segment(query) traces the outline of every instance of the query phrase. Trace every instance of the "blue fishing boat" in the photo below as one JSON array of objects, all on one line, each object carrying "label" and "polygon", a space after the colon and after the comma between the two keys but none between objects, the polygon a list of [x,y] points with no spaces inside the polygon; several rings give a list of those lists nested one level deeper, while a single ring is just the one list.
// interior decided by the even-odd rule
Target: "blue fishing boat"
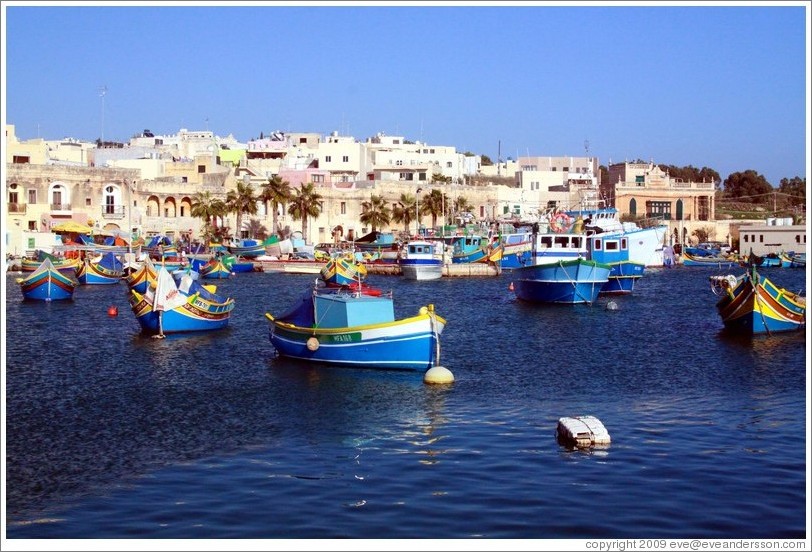
[{"label": "blue fishing boat", "polygon": [[742,275],[710,276],[711,290],[721,297],[716,306],[726,330],[733,333],[748,336],[778,332],[801,331],[805,330],[805,296],[777,286],[766,277],[759,274],[755,265],[751,265]]},{"label": "blue fishing boat", "polygon": [[21,286],[22,293],[25,300],[38,300],[47,302],[57,300],[71,300],[78,283],[72,276],[60,272],[47,257],[38,268],[23,278],[18,278],[17,281]]},{"label": "blue fishing boat", "polygon": [[412,280],[434,280],[442,277],[443,267],[443,243],[436,241],[414,240],[403,246],[399,263],[403,277]]},{"label": "blue fishing boat", "polygon": [[376,296],[340,291],[329,292],[315,287],[307,290],[287,313],[278,317],[265,313],[270,325],[269,336],[272,345],[281,356],[313,362],[345,366],[391,369],[426,370],[439,363],[439,338],[446,324],[445,320],[435,313],[433,305],[421,307],[415,317],[395,319],[392,294]]},{"label": "blue fishing boat", "polygon": [[611,269],[608,280],[601,290],[600,294],[627,294],[632,293],[636,282],[644,275],[646,265],[640,262],[630,261],[629,256],[629,240],[627,236],[615,234],[597,234],[588,238],[589,259],[609,265]]},{"label": "blue fishing boat", "polygon": [[798,253],[793,251],[789,251],[780,253],[781,265],[784,268],[805,268],[805,253]]},{"label": "blue fishing boat", "polygon": [[83,263],[80,264],[77,273],[77,277],[80,284],[91,285],[105,285],[116,284],[120,281],[124,274],[124,266],[122,261],[112,252],[108,252],[95,259],[85,258]]},{"label": "blue fishing boat", "polygon": [[453,252],[452,257],[452,263],[463,263],[488,262],[491,251],[491,246],[490,242],[486,236],[476,235],[456,236],[452,241]]},{"label": "blue fishing boat", "polygon": [[160,267],[156,279],[144,294],[130,289],[129,302],[143,333],[161,335],[172,333],[209,331],[222,329],[227,326],[234,307],[234,299],[220,296],[216,292],[216,287],[212,285],[202,285],[190,275],[181,275],[179,285],[165,267]]},{"label": "blue fishing boat", "polygon": [[611,270],[611,265],[580,258],[557,261],[514,269],[511,274],[517,298],[530,302],[576,304],[584,303],[591,304],[596,300],[603,287],[608,281]]},{"label": "blue fishing boat", "polygon": [[266,248],[265,243],[250,239],[242,239],[236,241],[236,243],[228,246],[228,250],[234,255],[240,257],[258,257],[266,254]]},{"label": "blue fishing boat", "polygon": [[142,294],[146,292],[150,282],[154,281],[157,275],[157,272],[149,256],[134,269],[123,277],[129,289],[133,289]]},{"label": "blue fishing boat", "polygon": [[531,233],[527,232],[515,232],[500,235],[497,240],[496,245],[500,250],[498,261],[501,267],[507,269],[517,268],[531,264],[533,237]]},{"label": "blue fishing boat", "polygon": [[700,266],[717,268],[721,269],[728,268],[732,268],[739,265],[739,260],[732,258],[717,256],[694,256],[686,250],[683,250],[681,257],[681,264],[688,267],[693,266]]}]

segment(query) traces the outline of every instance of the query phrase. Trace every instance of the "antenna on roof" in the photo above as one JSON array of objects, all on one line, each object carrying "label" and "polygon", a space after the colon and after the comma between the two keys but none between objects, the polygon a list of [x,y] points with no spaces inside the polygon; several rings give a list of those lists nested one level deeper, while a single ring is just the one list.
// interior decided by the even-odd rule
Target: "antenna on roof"
[{"label": "antenna on roof", "polygon": [[101,139],[102,147],[104,144],[104,98],[106,94],[107,90],[106,84],[100,88],[101,106]]}]

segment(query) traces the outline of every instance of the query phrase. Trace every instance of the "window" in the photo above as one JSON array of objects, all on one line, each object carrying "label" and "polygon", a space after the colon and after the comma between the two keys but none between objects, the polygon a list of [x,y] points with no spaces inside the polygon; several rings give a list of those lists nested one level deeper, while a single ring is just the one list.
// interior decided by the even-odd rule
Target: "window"
[{"label": "window", "polygon": [[671,203],[662,201],[651,201],[649,205],[649,211],[648,216],[655,217],[666,219],[671,219]]},{"label": "window", "polygon": [[345,215],[347,211],[346,210],[346,202],[343,202],[343,200],[340,204],[340,214]]},{"label": "window", "polygon": [[331,162],[332,158],[332,156],[328,156],[330,155],[326,156],[325,157],[325,162],[327,163]]},{"label": "window", "polygon": [[29,189],[28,192],[28,203],[31,204],[36,204],[37,202],[37,190],[35,189]]},{"label": "window", "polygon": [[92,204],[92,199],[89,197],[88,196],[85,200],[85,205],[87,206],[91,206]]},{"label": "window", "polygon": [[426,173],[422,172],[420,173],[419,174],[419,180],[422,181],[426,181]]},{"label": "window", "polygon": [[452,161],[451,163],[450,161],[446,163],[446,167],[448,168],[452,168]]},{"label": "window", "polygon": [[8,195],[8,200],[10,204],[15,204],[19,203],[18,198],[17,188],[17,184],[13,184],[10,186],[9,197]]},{"label": "window", "polygon": [[197,170],[198,173],[204,173],[206,172],[206,168],[205,165],[198,165]]},{"label": "window", "polygon": [[403,161],[401,160],[397,160],[395,164],[397,166],[401,166],[403,165]]},{"label": "window", "polygon": [[36,221],[28,221],[28,230],[31,231],[36,231],[37,229],[36,225]]},{"label": "window", "polygon": [[188,177],[186,176],[182,176],[181,179],[182,183],[187,183],[188,181]]},{"label": "window", "polygon": [[346,156],[346,155],[342,157],[342,161],[346,163],[347,162],[349,162],[349,156]]},{"label": "window", "polygon": [[642,176],[636,176],[635,178],[635,182],[638,186],[642,184],[643,186],[645,177],[641,175]]},{"label": "window", "polygon": [[322,174],[316,174],[312,175],[312,182],[315,183],[323,183],[324,181],[324,175]]},{"label": "window", "polygon": [[569,171],[569,167],[563,167],[562,170],[563,172],[567,172]]}]

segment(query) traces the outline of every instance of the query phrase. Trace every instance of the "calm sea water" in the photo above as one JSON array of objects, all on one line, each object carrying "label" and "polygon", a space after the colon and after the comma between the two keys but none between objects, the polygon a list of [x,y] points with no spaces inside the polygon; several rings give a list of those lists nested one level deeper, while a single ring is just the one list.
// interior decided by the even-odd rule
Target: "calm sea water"
[{"label": "calm sea water", "polygon": [[[371,284],[394,291],[396,314],[405,317],[429,302],[448,320],[440,356],[457,380],[450,386],[424,385],[421,373],[316,367],[275,358],[263,314],[283,312],[315,276],[251,273],[216,282],[237,304],[228,329],[216,334],[155,339],[143,337],[126,300],[125,285],[79,287],[72,302],[24,303],[13,274],[6,275],[6,517],[8,538],[308,538],[433,538],[538,539],[654,537],[669,538],[804,538],[807,518],[807,341],[804,333],[740,340],[724,335],[707,279],[714,269],[685,268],[649,270],[630,297],[601,298],[594,306],[534,306],[517,302],[508,288],[511,276],[415,282],[391,276],[370,276]],[[560,446],[553,435],[560,416],[598,416],[612,436],[609,448],[578,451]],[[795,291],[806,288],[802,269],[771,269],[772,280]],[[118,306],[118,316],[108,316],[109,306]]]}]

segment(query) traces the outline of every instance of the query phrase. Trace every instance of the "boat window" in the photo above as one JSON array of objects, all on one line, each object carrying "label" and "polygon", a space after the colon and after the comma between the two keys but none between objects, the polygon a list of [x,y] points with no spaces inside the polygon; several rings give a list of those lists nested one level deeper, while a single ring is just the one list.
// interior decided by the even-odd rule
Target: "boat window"
[{"label": "boat window", "polygon": [[619,244],[617,240],[607,240],[605,243],[605,250],[608,251],[618,251],[619,249]]},{"label": "boat window", "polygon": [[593,242],[593,249],[597,251],[601,250],[602,248],[602,240],[600,239],[595,239]]},{"label": "boat window", "polygon": [[628,248],[628,242],[627,238],[623,237],[625,238],[621,238],[621,241],[620,246],[621,250],[627,250]]},{"label": "boat window", "polygon": [[555,240],[555,246],[558,247],[568,247],[569,245],[569,241],[567,237],[556,237]]}]

